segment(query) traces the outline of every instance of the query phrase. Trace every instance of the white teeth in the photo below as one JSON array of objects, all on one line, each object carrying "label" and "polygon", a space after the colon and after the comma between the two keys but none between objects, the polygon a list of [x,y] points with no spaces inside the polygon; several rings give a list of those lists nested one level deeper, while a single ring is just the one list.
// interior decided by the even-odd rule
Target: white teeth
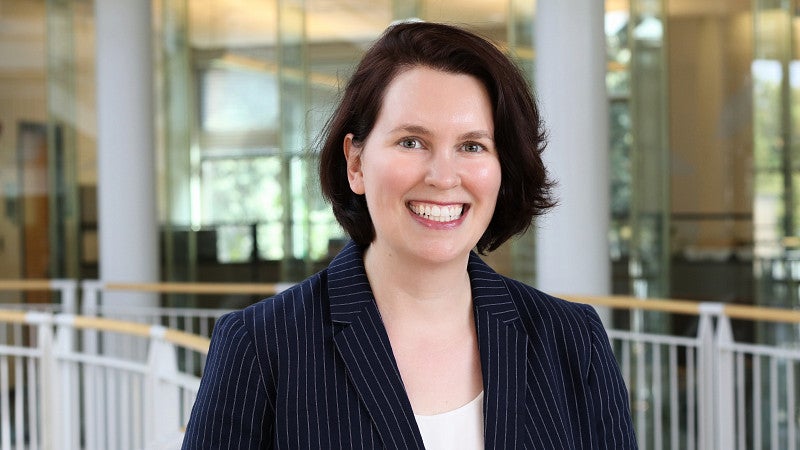
[{"label": "white teeth", "polygon": [[463,211],[463,205],[449,205],[445,206],[425,204],[427,205],[415,204],[411,204],[410,209],[416,214],[430,220],[438,222],[447,222],[457,220],[461,215]]}]

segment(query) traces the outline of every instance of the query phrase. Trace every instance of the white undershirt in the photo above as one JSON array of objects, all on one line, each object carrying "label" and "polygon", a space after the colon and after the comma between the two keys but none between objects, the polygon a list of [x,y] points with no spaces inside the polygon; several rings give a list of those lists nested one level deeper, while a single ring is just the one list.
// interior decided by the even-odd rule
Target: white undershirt
[{"label": "white undershirt", "polygon": [[484,450],[483,401],[483,390],[474,400],[454,410],[434,415],[414,415],[421,433],[426,450]]}]

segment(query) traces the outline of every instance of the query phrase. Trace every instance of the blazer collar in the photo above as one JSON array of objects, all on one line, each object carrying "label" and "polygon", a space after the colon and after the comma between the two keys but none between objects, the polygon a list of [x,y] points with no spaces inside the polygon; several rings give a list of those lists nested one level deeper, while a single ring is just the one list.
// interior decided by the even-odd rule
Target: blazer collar
[{"label": "blazer collar", "polygon": [[346,371],[386,448],[425,450],[423,442],[390,345],[389,340],[367,278],[362,257],[362,250],[351,241],[333,260],[328,268],[328,294],[332,321],[336,324],[333,337],[335,345],[346,366]]},{"label": "blazer collar", "polygon": [[[376,303],[365,270],[363,260],[363,250],[351,240],[330,263],[327,271],[330,308],[332,320],[337,323],[348,324],[357,319],[366,306]],[[476,314],[481,313],[510,326],[520,318],[504,279],[473,252],[470,256],[467,268],[472,286],[471,287]]]},{"label": "blazer collar", "polygon": [[[334,342],[347,367],[347,372],[384,443],[388,447],[423,449],[421,437],[384,327],[365,272],[362,256],[363,250],[351,241],[332,261],[328,269],[328,292],[332,322],[339,325],[334,333]],[[468,271],[471,282],[484,388],[484,431],[486,448],[514,448],[512,439],[516,439],[523,430],[527,362],[526,357],[527,337],[518,326],[519,316],[504,279],[481,260],[476,254],[472,253],[468,263]]]},{"label": "blazer collar", "polygon": [[472,291],[484,389],[484,424],[485,448],[522,448],[524,429],[528,364],[527,360],[528,338],[520,323],[520,317],[505,279],[493,270],[473,252],[468,263],[468,271],[472,285]]}]

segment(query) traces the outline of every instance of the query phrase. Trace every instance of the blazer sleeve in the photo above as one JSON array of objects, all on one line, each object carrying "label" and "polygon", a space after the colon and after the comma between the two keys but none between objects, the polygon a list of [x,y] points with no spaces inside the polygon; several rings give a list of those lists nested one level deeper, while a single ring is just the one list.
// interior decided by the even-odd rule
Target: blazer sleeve
[{"label": "blazer sleeve", "polygon": [[595,431],[599,448],[608,449],[634,449],[638,448],[632,423],[629,402],[628,392],[612,349],[605,329],[597,313],[591,306],[583,305],[586,311],[592,341],[588,379],[589,389],[595,422]]},{"label": "blazer sleeve", "polygon": [[203,375],[184,438],[182,449],[218,449],[222,448],[251,449],[271,448],[271,427],[274,422],[266,394],[265,383],[260,370],[253,340],[243,324],[241,311],[237,311],[223,316],[216,322]]}]

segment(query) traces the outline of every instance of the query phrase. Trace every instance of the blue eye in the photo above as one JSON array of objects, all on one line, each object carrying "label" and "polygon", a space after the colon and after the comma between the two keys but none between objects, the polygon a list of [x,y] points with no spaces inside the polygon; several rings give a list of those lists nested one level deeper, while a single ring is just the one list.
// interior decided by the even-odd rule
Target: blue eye
[{"label": "blue eye", "polygon": [[418,148],[422,147],[417,139],[409,138],[407,138],[400,141],[399,144],[402,147],[410,149]]},{"label": "blue eye", "polygon": [[485,148],[483,145],[476,143],[465,143],[462,147],[464,151],[468,152],[469,153],[476,153],[485,150]]}]

